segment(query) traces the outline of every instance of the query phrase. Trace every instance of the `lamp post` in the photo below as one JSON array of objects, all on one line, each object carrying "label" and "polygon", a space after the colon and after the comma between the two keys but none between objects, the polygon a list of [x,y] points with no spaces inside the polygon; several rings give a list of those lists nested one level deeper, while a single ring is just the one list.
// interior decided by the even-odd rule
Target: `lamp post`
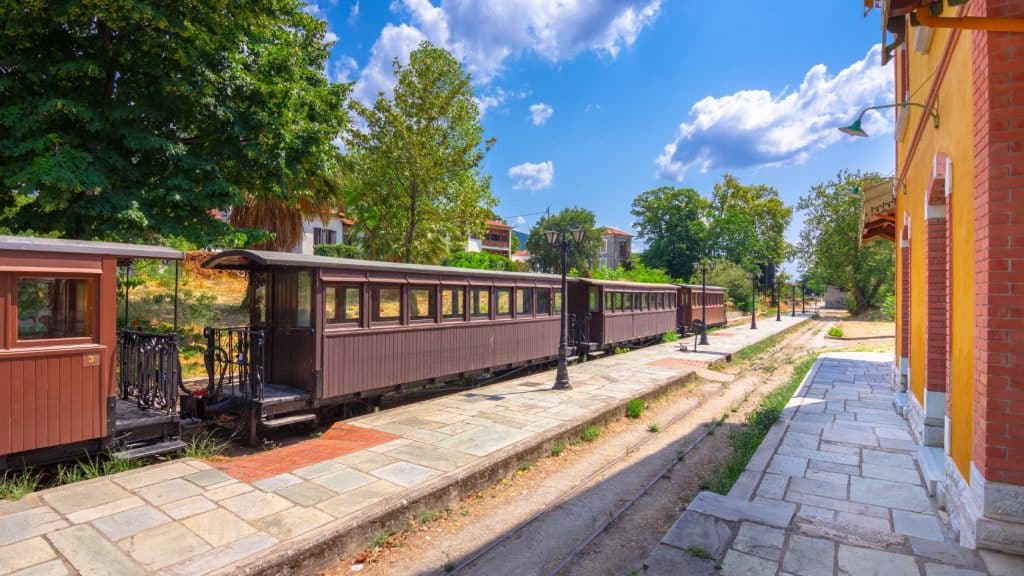
[{"label": "lamp post", "polygon": [[795,282],[792,286],[791,295],[792,293],[792,312],[791,316],[795,318],[796,312],[795,314],[796,294],[796,285]]},{"label": "lamp post", "polygon": [[801,286],[801,300],[802,314],[806,314],[806,294],[803,286]]},{"label": "lamp post", "polygon": [[715,266],[715,261],[706,259],[701,262],[702,278],[702,314],[701,337],[698,345],[708,345],[706,322],[706,274],[709,269],[713,271]]},{"label": "lamp post", "polygon": [[560,248],[561,277],[560,338],[559,342],[557,374],[553,389],[560,390],[568,390],[572,388],[569,379],[567,365],[567,280],[567,257],[570,241],[580,244],[584,235],[584,229],[576,228],[567,232],[551,230],[545,232],[545,236],[550,246]]},{"label": "lamp post", "polygon": [[758,276],[757,273],[752,273],[752,297],[751,304],[752,308],[751,315],[751,324],[750,329],[757,329],[756,318],[756,292]]},{"label": "lamp post", "polygon": [[780,289],[778,276],[775,277],[773,288],[774,292],[774,296],[776,304],[776,322],[781,321],[781,289]]}]

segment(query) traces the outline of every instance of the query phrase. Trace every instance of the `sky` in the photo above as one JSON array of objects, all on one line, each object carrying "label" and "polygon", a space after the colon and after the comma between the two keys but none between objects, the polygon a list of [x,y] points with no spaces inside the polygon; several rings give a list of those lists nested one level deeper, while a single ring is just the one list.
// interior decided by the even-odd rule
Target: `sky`
[{"label": "sky", "polygon": [[[853,138],[835,130],[850,123],[862,107],[893,102],[893,70],[879,66],[880,32],[877,13],[865,18],[857,0],[817,0],[813,2],[702,2],[688,0],[314,0],[306,10],[328,22],[328,39],[336,40],[326,72],[333,81],[354,83],[353,96],[369,103],[381,92],[388,96],[394,84],[391,63],[395,57],[404,62],[423,39],[448,49],[470,72],[486,136],[498,141],[482,163],[499,203],[496,212],[519,230],[527,231],[544,211],[579,205],[596,212],[598,224],[632,231],[631,201],[641,192],[660,186],[692,187],[707,196],[726,171],[744,183],[773,185],[790,206],[814,184],[832,178],[841,168],[893,173],[892,116],[869,111],[863,125],[872,138]],[[797,241],[803,215],[796,213],[786,238]]]}]

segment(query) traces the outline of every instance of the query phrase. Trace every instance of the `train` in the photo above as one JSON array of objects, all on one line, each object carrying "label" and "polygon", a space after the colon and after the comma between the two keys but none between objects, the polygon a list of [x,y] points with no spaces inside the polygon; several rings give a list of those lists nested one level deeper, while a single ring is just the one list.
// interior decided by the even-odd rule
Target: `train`
[{"label": "train", "polygon": [[[567,341],[572,357],[597,357],[621,346],[654,342],[667,332],[691,333],[703,326],[725,325],[725,296],[723,288],[569,278],[563,303],[560,276],[369,261],[256,250],[224,250],[203,261],[204,269],[236,271],[247,279],[246,304],[249,322],[238,326],[208,326],[203,329],[206,376],[201,386],[185,386],[178,357],[179,334],[117,328],[118,270],[139,259],[159,259],[177,267],[185,254],[170,248],[117,243],[0,236],[0,449],[0,469],[49,463],[101,450],[132,459],[181,449],[180,424],[228,417],[237,420],[243,440],[254,443],[271,430],[340,415],[355,405],[373,409],[385,394],[484,373],[493,374],[548,363],[557,358],[563,305],[567,316]],[[175,323],[177,327],[177,285],[175,281]]]}]

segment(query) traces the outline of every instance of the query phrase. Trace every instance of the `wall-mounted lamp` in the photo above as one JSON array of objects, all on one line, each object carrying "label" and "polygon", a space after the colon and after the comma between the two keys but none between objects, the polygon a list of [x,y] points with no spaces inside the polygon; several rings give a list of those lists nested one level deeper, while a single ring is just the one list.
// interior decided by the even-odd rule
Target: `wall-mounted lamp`
[{"label": "wall-mounted lamp", "polygon": [[863,137],[868,137],[868,134],[861,127],[862,118],[867,111],[880,109],[895,108],[905,108],[910,106],[919,107],[925,110],[931,115],[934,127],[938,129],[939,123],[939,119],[938,112],[934,109],[923,104],[912,102],[904,102],[906,103],[891,104],[867,107],[862,110],[855,121],[849,126],[838,128],[841,132],[852,136]]}]

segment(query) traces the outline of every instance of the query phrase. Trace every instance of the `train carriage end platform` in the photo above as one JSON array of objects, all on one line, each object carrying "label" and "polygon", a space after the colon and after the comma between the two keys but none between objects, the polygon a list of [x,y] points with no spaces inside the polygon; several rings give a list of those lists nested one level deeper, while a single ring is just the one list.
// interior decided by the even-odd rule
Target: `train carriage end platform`
[{"label": "train carriage end platform", "polygon": [[545,456],[556,441],[572,436],[588,424],[618,418],[629,399],[653,397],[683,383],[692,375],[716,360],[807,320],[810,316],[784,317],[781,322],[764,318],[757,331],[736,327],[710,334],[711,345],[693,353],[693,338],[684,341],[691,351],[682,352],[677,341],[570,366],[572,391],[553,391],[554,369],[339,422],[319,437],[274,450],[211,462],[185,458],[35,493],[16,501],[0,501],[0,574],[258,574],[314,571],[364,548],[377,532],[426,511],[445,507],[515,471],[521,462]]}]

